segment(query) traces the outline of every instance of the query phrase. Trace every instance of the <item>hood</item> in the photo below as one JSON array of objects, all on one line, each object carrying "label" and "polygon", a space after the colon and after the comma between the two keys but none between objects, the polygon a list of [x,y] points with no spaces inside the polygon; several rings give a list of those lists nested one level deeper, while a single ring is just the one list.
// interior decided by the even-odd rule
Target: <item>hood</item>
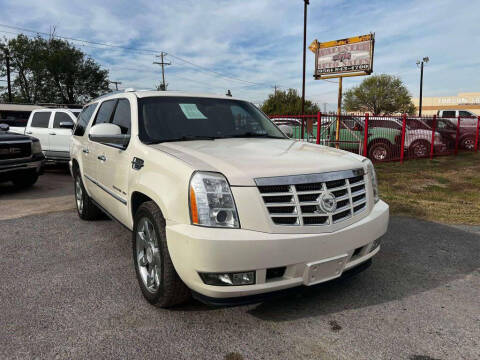
[{"label": "hood", "polygon": [[317,173],[358,168],[363,166],[361,156],[332,148],[304,142],[286,139],[242,138],[234,138],[232,139],[222,139],[195,141],[172,142],[154,145],[152,147],[176,157],[186,162],[197,170],[220,172],[226,176],[231,185],[238,186],[255,186],[254,178]]},{"label": "hood", "polygon": [[22,141],[22,140],[26,141],[30,141],[32,138],[28,136],[19,134],[12,132],[6,131],[8,132],[0,131],[0,142],[7,141]]}]

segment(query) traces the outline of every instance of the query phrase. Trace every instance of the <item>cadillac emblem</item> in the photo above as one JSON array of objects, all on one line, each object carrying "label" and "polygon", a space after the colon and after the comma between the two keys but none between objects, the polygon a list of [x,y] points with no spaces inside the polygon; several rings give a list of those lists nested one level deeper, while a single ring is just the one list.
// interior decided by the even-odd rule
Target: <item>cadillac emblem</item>
[{"label": "cadillac emblem", "polygon": [[337,207],[337,204],[335,196],[330,192],[323,192],[318,198],[318,204],[319,210],[320,210],[325,213],[330,213],[335,211]]}]

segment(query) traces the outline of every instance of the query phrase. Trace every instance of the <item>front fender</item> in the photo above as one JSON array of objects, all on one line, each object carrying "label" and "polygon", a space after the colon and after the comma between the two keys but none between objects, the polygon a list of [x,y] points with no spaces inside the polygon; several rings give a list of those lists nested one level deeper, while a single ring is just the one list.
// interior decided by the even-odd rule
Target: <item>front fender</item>
[{"label": "front fender", "polygon": [[190,223],[189,207],[188,202],[188,190],[190,178],[194,169],[182,161],[163,153],[151,160],[144,157],[145,160],[144,167],[132,174],[129,189],[130,204],[129,209],[130,228],[133,228],[133,221],[134,215],[132,207],[132,197],[136,191],[153,200],[161,210],[163,215],[166,220],[186,224]]}]

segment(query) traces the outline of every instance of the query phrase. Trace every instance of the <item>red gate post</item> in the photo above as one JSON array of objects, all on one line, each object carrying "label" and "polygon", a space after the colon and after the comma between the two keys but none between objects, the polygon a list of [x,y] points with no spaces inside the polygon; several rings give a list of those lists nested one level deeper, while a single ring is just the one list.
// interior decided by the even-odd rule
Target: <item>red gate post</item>
[{"label": "red gate post", "polygon": [[302,115],[301,120],[301,138],[303,141],[304,137],[304,121],[305,119]]},{"label": "red gate post", "polygon": [[460,116],[458,116],[457,125],[456,133],[455,148],[454,154],[457,155],[458,153],[459,142],[460,128]]},{"label": "red gate post", "polygon": [[317,112],[317,133],[316,144],[320,144],[321,126],[321,112]]},{"label": "red gate post", "polygon": [[475,141],[475,145],[474,150],[477,151],[478,151],[479,145],[479,139],[480,123],[480,116],[478,116],[477,121],[476,137]]},{"label": "red gate post", "polygon": [[406,123],[406,114],[403,114],[402,128],[401,141],[401,150],[400,157],[400,161],[402,164],[404,159],[405,141]]},{"label": "red gate post", "polygon": [[436,115],[433,115],[432,130],[431,142],[430,155],[430,159],[433,159],[434,153],[435,134],[436,130]]},{"label": "red gate post", "polygon": [[363,156],[366,157],[367,157],[367,151],[368,139],[369,121],[369,114],[367,113],[365,113],[365,121],[364,132],[363,151]]}]

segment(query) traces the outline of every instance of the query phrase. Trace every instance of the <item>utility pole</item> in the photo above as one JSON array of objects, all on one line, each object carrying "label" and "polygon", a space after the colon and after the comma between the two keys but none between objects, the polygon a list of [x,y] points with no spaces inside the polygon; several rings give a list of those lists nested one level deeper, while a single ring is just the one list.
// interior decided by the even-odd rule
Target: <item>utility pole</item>
[{"label": "utility pole", "polygon": [[[303,45],[303,69],[302,90],[302,98],[301,111],[302,115],[304,114],[305,96],[305,79],[306,57],[306,43],[307,21],[307,7],[309,4],[309,0],[304,0],[304,24]],[[304,137],[304,122],[302,118],[301,136],[302,140]],[[309,128],[308,124],[307,123],[307,128]]]},{"label": "utility pole", "polygon": [[274,90],[274,94],[276,97],[277,93],[277,85],[276,84],[273,86]]},{"label": "utility pole", "polygon": [[422,103],[423,83],[423,77],[424,63],[428,63],[429,61],[429,57],[423,57],[422,61],[418,60],[417,61],[417,66],[421,65],[420,66],[421,71],[420,78],[420,86],[419,105],[419,117],[423,116],[422,115]]},{"label": "utility pole", "polygon": [[10,73],[10,60],[8,48],[5,48],[6,67],[7,75],[7,82],[8,96],[9,102],[12,102],[11,82]]},{"label": "utility pole", "polygon": [[171,62],[164,62],[164,56],[166,56],[168,54],[162,51],[160,55],[156,55],[157,59],[159,57],[161,58],[161,62],[153,62],[153,64],[157,64],[161,65],[162,69],[162,82],[160,85],[160,90],[162,91],[166,91],[167,87],[167,85],[165,82],[165,71],[164,66],[172,65],[171,64]]},{"label": "utility pole", "polygon": [[109,81],[109,83],[114,84],[115,84],[116,91],[118,91],[118,85],[123,83],[119,81]]}]

